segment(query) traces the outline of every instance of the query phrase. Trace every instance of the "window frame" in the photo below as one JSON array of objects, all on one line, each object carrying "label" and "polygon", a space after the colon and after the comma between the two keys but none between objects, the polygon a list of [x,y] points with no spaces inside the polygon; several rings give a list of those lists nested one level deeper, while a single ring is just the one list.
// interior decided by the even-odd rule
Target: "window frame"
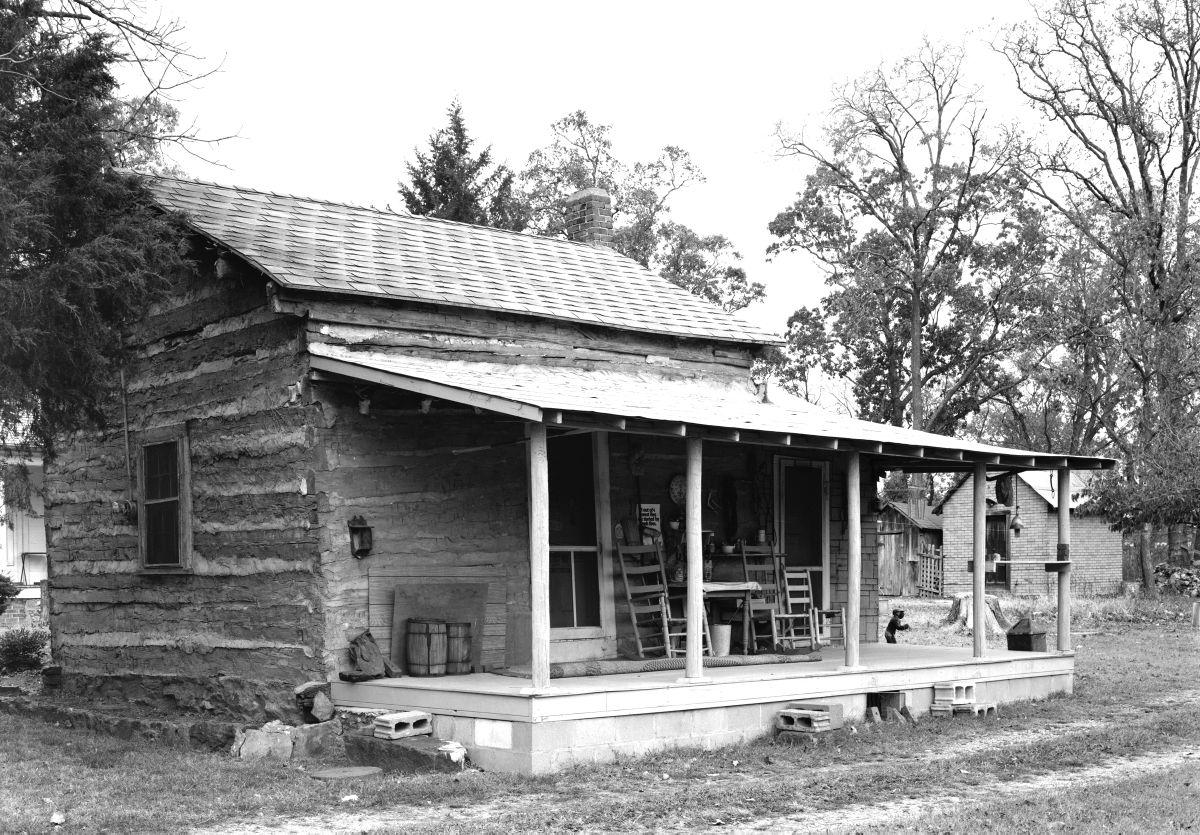
[{"label": "window frame", "polygon": [[[146,574],[192,573],[192,513],[190,453],[189,436],[185,425],[145,431],[139,435],[137,452],[138,555],[140,570]],[[146,448],[175,442],[177,459],[178,543],[178,562],[170,564],[147,564],[148,538],[145,490],[146,486]]]},{"label": "window frame", "polygon": [[[604,601],[604,566],[599,545],[552,545],[549,549],[552,555],[556,553],[569,555],[571,586],[571,612],[574,623],[568,626],[551,626],[552,637],[590,638],[603,637],[604,633],[603,605]],[[578,625],[579,616],[576,562],[575,557],[580,554],[587,554],[593,556],[597,582],[597,616],[599,623],[592,625]]]}]

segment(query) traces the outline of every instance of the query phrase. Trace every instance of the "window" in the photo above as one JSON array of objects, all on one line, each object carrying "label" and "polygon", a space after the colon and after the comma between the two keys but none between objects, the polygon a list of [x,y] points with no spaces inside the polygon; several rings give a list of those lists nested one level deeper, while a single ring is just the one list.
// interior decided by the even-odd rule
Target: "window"
[{"label": "window", "polygon": [[592,438],[586,434],[552,437],[549,442],[550,532],[550,619],[552,628],[600,627],[600,562],[596,536],[596,512]]},{"label": "window", "polygon": [[141,468],[142,483],[139,520],[142,561],[145,568],[186,568],[190,547],[190,505],[188,489],[187,445],[184,436],[171,439],[147,444],[142,447]]},{"label": "window", "polygon": [[600,614],[600,592],[597,548],[593,547],[586,550],[564,549],[551,546],[550,563],[550,624],[552,628],[600,627],[601,623]]}]

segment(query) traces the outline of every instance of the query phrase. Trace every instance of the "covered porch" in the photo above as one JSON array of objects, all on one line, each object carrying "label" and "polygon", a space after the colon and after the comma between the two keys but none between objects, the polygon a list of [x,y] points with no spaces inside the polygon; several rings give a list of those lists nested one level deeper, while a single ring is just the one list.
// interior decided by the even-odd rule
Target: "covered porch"
[{"label": "covered porch", "polygon": [[[1050,468],[1069,481],[1071,467],[1102,468],[1112,462],[1012,450],[824,414],[802,403],[772,404],[764,393],[685,376],[608,373],[576,368],[447,361],[313,345],[312,367],[322,380],[369,382],[497,415],[523,426],[528,541],[527,609],[499,608],[487,618],[504,617],[508,640],[528,649],[505,655],[506,675],[483,671],[445,678],[403,678],[334,686],[334,702],[343,708],[417,708],[436,714],[439,734],[460,741],[483,766],[530,772],[676,745],[718,745],[769,732],[775,712],[791,700],[839,701],[850,718],[862,716],[870,693],[901,692],[916,713],[927,709],[935,682],[966,679],[980,684],[981,698],[999,702],[1071,691],[1074,663],[1072,653],[1012,653],[987,647],[984,636],[985,504],[982,491],[975,496],[974,645],[970,650],[878,644],[873,496],[877,477],[888,470],[972,472],[981,486],[990,474]],[[766,521],[753,523],[778,550],[812,568],[823,605],[845,608],[844,641],[821,649],[821,660],[736,667],[706,667],[702,639],[706,625],[704,574],[713,507],[724,498],[713,481],[713,458],[751,456],[771,477],[757,505],[772,508]],[[678,527],[687,618],[680,668],[599,676],[551,678],[554,662],[617,657],[621,626],[614,532],[629,514],[625,507],[644,507],[635,467],[635,442],[658,451],[661,467],[680,476]],[[571,438],[590,439],[593,541],[567,539],[552,511],[556,445]],[[1059,576],[1059,612],[1069,613],[1070,521],[1067,511],[1059,516],[1059,549],[1045,558],[1045,569]],[[588,617],[565,624],[561,596],[577,602],[578,578],[594,571],[599,598],[596,607],[567,605],[568,617]],[[796,467],[812,474],[818,487],[798,504],[786,496],[786,472]],[[803,549],[787,531],[789,520],[813,520]],[[1071,647],[1069,615],[1059,617],[1058,647]],[[381,597],[379,626],[392,613]],[[736,523],[723,539],[744,538]]]},{"label": "covered porch", "polygon": [[870,643],[862,645],[856,669],[847,669],[839,653],[815,662],[739,667],[705,668],[702,677],[687,678],[677,670],[552,679],[548,687],[535,690],[528,680],[486,673],[444,678],[392,678],[357,684],[334,683],[333,696],[338,707],[374,710],[419,709],[435,714],[435,734],[465,744],[474,762],[484,768],[525,773],[549,773],[569,766],[687,746],[710,748],[747,741],[771,731],[777,711],[793,701],[841,704],[847,719],[862,717],[870,700],[899,705],[901,698],[916,715],[926,712],[932,702],[934,684],[950,681],[974,681],[979,699],[1000,703],[1072,692],[1074,653],[1036,653],[989,649],[980,656],[965,648]]}]

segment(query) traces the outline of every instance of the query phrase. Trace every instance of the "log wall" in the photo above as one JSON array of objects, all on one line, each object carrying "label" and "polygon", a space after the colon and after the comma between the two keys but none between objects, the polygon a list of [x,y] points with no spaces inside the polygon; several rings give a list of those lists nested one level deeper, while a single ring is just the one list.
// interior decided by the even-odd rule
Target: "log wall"
[{"label": "log wall", "polygon": [[536,363],[545,366],[573,366],[596,370],[646,371],[650,369],[667,373],[747,381],[753,358],[750,350],[736,345],[615,331],[543,320],[526,319],[481,311],[450,311],[430,306],[393,306],[324,300],[276,301],[277,309],[307,316],[309,341],[419,356],[498,363]]},{"label": "log wall", "polygon": [[[323,422],[317,434],[323,454],[316,476],[322,571],[326,582],[326,672],[333,676],[347,664],[346,648],[350,640],[368,627],[385,652],[389,652],[394,588],[398,583],[485,582],[490,585],[481,656],[486,667],[528,661],[529,576],[524,429],[520,420],[439,405],[422,414],[418,400],[395,403],[398,408],[378,408],[378,395],[366,415],[360,413],[357,395],[345,385],[317,385],[313,394],[321,404]],[[373,529],[374,550],[360,560],[350,554],[348,520],[360,514]]]},{"label": "log wall", "polygon": [[290,688],[323,672],[324,606],[320,580],[316,496],[312,488],[318,407],[305,404],[300,384],[307,372],[299,320],[270,312],[261,278],[216,278],[210,268],[181,280],[170,300],[149,310],[132,334],[137,351],[126,378],[135,483],[138,448],[144,431],[185,426],[190,445],[192,554],[185,574],[150,574],[140,567],[137,525],[112,505],[130,498],[119,397],[108,408],[108,428],[67,438],[46,473],[52,648],[70,689],[118,700],[247,716],[289,716],[295,707]]}]

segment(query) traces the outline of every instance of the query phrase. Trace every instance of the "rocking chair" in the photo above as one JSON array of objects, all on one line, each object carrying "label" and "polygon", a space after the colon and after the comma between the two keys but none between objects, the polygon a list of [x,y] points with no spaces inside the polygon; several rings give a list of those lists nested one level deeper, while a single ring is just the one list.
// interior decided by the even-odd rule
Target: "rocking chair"
[{"label": "rocking chair", "polygon": [[794,649],[803,644],[814,650],[820,646],[820,635],[816,611],[814,607],[810,571],[802,568],[786,568],[783,573],[783,592],[781,596],[781,610],[772,617],[772,641],[776,648]]}]

